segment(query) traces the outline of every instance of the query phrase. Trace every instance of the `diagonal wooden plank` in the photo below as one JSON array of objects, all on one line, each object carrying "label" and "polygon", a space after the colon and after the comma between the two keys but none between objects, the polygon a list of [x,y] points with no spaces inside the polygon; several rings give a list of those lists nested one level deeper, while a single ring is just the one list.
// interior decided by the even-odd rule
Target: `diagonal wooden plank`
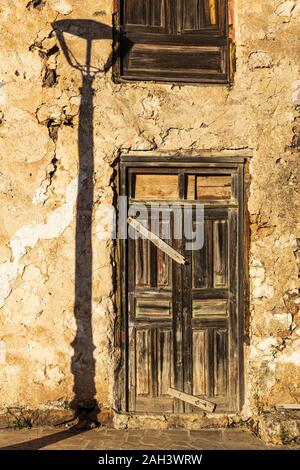
[{"label": "diagonal wooden plank", "polygon": [[296,404],[279,404],[275,405],[275,408],[279,410],[281,409],[292,410],[300,410],[300,404],[294,403]]},{"label": "diagonal wooden plank", "polygon": [[163,240],[145,227],[139,222],[129,216],[128,220],[128,224],[133,227],[136,231],[140,233],[146,238],[175,261],[180,264],[187,264],[187,259]]}]

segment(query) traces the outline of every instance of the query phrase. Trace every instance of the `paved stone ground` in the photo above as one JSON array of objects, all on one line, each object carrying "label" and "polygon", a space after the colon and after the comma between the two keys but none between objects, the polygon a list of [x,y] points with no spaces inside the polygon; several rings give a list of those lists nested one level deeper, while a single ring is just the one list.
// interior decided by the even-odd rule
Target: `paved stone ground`
[{"label": "paved stone ground", "polygon": [[0,450],[37,450],[41,449],[54,450],[192,450],[259,450],[270,449],[262,441],[246,430],[231,429],[221,430],[204,430],[198,431],[176,430],[161,431],[157,430],[117,430],[105,428],[100,428],[89,430],[58,430],[37,428],[39,429],[0,430]]}]

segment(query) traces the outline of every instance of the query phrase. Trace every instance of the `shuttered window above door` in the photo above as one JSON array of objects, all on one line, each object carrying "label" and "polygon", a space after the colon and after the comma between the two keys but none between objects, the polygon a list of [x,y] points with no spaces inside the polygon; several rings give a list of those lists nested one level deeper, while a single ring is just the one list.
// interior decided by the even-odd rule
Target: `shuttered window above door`
[{"label": "shuttered window above door", "polygon": [[116,47],[118,58],[115,74],[119,80],[145,80],[173,82],[229,83],[229,56],[228,11],[227,0],[117,0],[118,10],[116,17],[115,28],[117,32]]}]

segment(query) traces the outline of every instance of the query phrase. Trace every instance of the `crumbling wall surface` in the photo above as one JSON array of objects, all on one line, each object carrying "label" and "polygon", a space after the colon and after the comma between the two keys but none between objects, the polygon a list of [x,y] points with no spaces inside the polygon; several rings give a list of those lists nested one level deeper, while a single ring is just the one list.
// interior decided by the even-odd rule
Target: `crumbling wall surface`
[{"label": "crumbling wall surface", "polygon": [[[245,384],[246,400],[241,419],[257,421],[262,413],[271,412],[277,403],[300,403],[300,361],[299,273],[300,263],[299,204],[300,87],[299,54],[300,0],[234,0],[237,65],[233,86],[181,86],[148,83],[114,84],[110,72],[97,74],[94,84],[95,93],[94,125],[95,145],[93,249],[93,296],[92,311],[96,396],[101,409],[110,409],[113,404],[114,377],[113,370],[119,351],[114,347],[113,332],[116,312],[114,295],[113,246],[111,242],[101,240],[101,231],[108,215],[103,206],[113,202],[115,192],[113,165],[119,153],[128,150],[177,153],[207,149],[251,152],[249,208],[251,227],[250,260],[250,327],[245,336]],[[7,409],[58,410],[67,409],[73,398],[72,343],[77,332],[84,342],[84,331],[80,332],[74,318],[75,242],[76,199],[78,183],[78,159],[77,136],[82,75],[68,65],[50,24],[59,19],[91,19],[112,27],[112,2],[108,0],[0,0],[0,221],[0,406],[4,413]],[[93,44],[93,63],[101,69],[111,53],[111,40],[106,38]],[[80,62],[84,60],[84,40],[67,37]],[[77,367],[84,365],[85,354],[77,356]]]}]

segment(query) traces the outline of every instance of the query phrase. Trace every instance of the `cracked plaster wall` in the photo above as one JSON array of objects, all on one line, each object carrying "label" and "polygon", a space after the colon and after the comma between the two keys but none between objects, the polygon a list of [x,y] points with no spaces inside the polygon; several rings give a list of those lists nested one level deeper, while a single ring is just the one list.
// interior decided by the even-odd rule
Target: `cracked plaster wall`
[{"label": "cracked plaster wall", "polygon": [[[299,234],[299,148],[300,92],[299,53],[300,1],[265,0],[235,0],[235,32],[237,51],[237,67],[233,86],[179,86],[145,83],[113,84],[110,72],[97,76],[95,83],[95,159],[93,328],[95,349],[97,398],[103,408],[112,406],[113,374],[113,357],[118,355],[113,346],[114,302],[112,255],[112,244],[98,239],[97,230],[101,224],[101,205],[113,202],[114,193],[112,165],[120,152],[130,150],[182,152],[200,149],[251,150],[249,210],[251,226],[250,261],[250,318],[249,340],[245,343],[246,365],[246,402],[244,413],[245,417],[270,409],[277,403],[299,403],[300,399]],[[0,408],[19,406],[35,409],[64,407],[72,400],[71,345],[76,327],[73,313],[74,301],[75,206],[78,169],[77,131],[81,80],[80,74],[70,68],[59,48],[50,23],[58,19],[93,19],[111,26],[112,2],[107,0],[0,0],[0,243]],[[93,46],[93,63],[101,68],[111,51],[111,40],[102,40]],[[83,42],[69,38],[79,57],[84,58]]]}]

